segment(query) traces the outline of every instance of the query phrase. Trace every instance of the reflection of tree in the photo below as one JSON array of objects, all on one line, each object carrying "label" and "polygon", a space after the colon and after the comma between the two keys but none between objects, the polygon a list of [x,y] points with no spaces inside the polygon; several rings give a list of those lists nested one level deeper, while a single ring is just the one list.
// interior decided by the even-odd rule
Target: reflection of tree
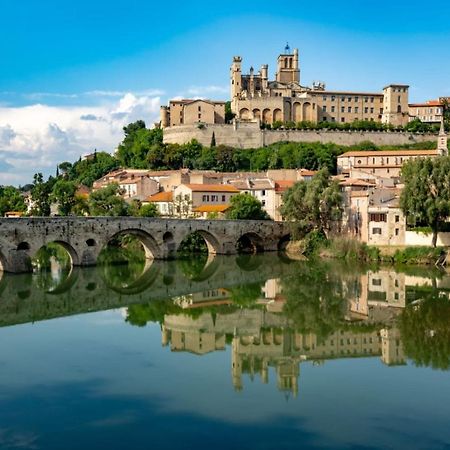
[{"label": "reflection of tree", "polygon": [[45,291],[52,291],[65,281],[71,272],[71,264],[72,264],[70,256],[67,252],[61,245],[54,243],[49,243],[49,244],[40,248],[33,259],[33,263],[36,285],[41,289]]},{"label": "reflection of tree", "polygon": [[450,366],[450,300],[445,297],[434,295],[419,301],[419,303],[409,305],[404,311],[400,317],[399,322],[399,327],[405,352],[405,354],[415,362],[418,366],[430,366],[437,369],[449,370]]},{"label": "reflection of tree", "polygon": [[342,327],[344,320],[345,303],[344,296],[344,287],[341,279],[335,276],[328,265],[308,263],[299,264],[298,271],[295,277],[290,277],[282,280],[282,292],[286,299],[284,313],[293,321],[294,327],[303,332],[313,332],[320,338],[325,338],[334,331]]},{"label": "reflection of tree", "polygon": [[208,258],[208,254],[202,253],[204,254],[198,254],[194,258],[192,254],[190,257],[186,255],[181,256],[176,262],[179,267],[185,276],[189,279],[195,281],[200,277],[207,263]]},{"label": "reflection of tree", "polygon": [[233,304],[243,307],[249,307],[254,306],[255,302],[261,297],[262,283],[252,283],[250,284],[246,284],[231,288],[230,291]]},{"label": "reflection of tree", "polygon": [[143,274],[145,266],[145,256],[143,257],[143,252],[136,252],[136,249],[132,248],[107,246],[101,253],[98,259],[98,263],[101,267],[102,272],[109,285],[117,287],[125,287],[135,282]]}]

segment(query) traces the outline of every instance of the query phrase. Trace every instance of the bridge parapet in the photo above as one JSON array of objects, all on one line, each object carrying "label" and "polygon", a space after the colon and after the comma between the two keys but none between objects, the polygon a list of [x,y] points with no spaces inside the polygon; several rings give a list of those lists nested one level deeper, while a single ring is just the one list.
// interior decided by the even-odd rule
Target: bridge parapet
[{"label": "bridge parapet", "polygon": [[289,234],[289,225],[283,222],[265,221],[174,219],[119,217],[77,217],[63,218],[0,218],[0,264],[4,271],[16,273],[31,271],[30,262],[40,248],[50,243],[58,243],[67,250],[74,266],[88,266],[95,265],[101,251],[113,238],[126,234],[134,235],[143,243],[148,259],[173,259],[181,243],[186,237],[195,232],[201,234],[206,242],[210,253],[228,255],[238,253],[237,243],[245,241],[259,251],[276,251]]}]

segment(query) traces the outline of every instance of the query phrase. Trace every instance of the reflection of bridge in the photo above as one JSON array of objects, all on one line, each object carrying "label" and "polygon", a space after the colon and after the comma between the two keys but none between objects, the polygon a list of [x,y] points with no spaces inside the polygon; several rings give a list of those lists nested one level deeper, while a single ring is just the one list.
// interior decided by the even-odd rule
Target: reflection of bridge
[{"label": "reflection of bridge", "polygon": [[177,296],[223,288],[231,288],[252,283],[264,283],[268,278],[284,276],[295,273],[296,263],[285,263],[276,255],[249,255],[211,258],[201,272],[193,274],[182,260],[169,261],[165,262],[153,261],[138,278],[125,285],[120,276],[115,280],[110,271],[103,267],[73,270],[61,284],[50,292],[40,289],[37,283],[38,277],[30,274],[13,275],[4,275],[0,282],[0,326],[6,326],[50,319],[65,316],[123,307],[133,304],[145,303],[157,299],[170,299]]},{"label": "reflection of bridge", "polygon": [[182,241],[192,233],[197,232],[202,235],[206,242],[210,253],[217,254],[236,254],[238,243],[252,247],[259,251],[276,251],[289,234],[288,225],[282,222],[264,221],[192,220],[134,218],[124,217],[90,217],[86,218],[28,218],[0,219],[0,264],[6,272],[25,272],[30,270],[30,260],[42,246],[54,242],[61,244],[69,252],[74,266],[84,266],[95,265],[101,250],[112,239],[125,234],[130,234],[140,238],[148,256],[155,259],[170,259],[174,256]]}]

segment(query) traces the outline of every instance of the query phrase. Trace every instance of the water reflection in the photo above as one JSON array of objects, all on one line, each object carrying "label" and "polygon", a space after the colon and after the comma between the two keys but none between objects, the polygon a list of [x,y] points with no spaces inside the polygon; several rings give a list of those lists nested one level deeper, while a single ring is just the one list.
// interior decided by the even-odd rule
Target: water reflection
[{"label": "water reflection", "polygon": [[0,283],[0,326],[6,326],[126,306],[126,322],[141,327],[152,321],[161,325],[162,343],[174,352],[187,352],[200,355],[231,348],[231,380],[236,391],[244,388],[246,378],[268,382],[270,368],[274,370],[279,390],[297,395],[299,388],[300,366],[303,361],[312,361],[316,364],[339,358],[376,357],[389,366],[406,364],[409,358],[416,364],[446,370],[450,367],[450,304],[449,300],[450,276],[437,270],[410,269],[396,271],[390,268],[366,268],[333,262],[312,263],[301,261],[291,261],[276,255],[244,255],[236,257],[204,257],[172,261],[165,263],[132,258],[121,249],[113,249],[103,257],[102,264],[93,269],[72,270],[66,260],[54,250],[40,252],[35,274],[4,276]]}]

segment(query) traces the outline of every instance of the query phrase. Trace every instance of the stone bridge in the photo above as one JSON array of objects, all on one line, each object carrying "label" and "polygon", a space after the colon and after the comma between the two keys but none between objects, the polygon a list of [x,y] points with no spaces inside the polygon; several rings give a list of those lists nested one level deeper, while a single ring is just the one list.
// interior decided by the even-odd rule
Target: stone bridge
[{"label": "stone bridge", "polygon": [[289,225],[282,222],[266,221],[165,219],[151,218],[109,217],[73,217],[69,218],[8,218],[0,219],[0,264],[3,271],[17,273],[31,271],[31,260],[40,248],[50,243],[57,243],[64,247],[70,255],[73,266],[94,266],[102,249],[113,239],[123,235],[134,235],[141,241],[148,259],[173,259],[182,241],[192,233],[197,232],[205,239],[210,254],[220,254],[229,255],[238,253],[238,244],[251,249],[255,252],[276,251],[289,239]]}]

